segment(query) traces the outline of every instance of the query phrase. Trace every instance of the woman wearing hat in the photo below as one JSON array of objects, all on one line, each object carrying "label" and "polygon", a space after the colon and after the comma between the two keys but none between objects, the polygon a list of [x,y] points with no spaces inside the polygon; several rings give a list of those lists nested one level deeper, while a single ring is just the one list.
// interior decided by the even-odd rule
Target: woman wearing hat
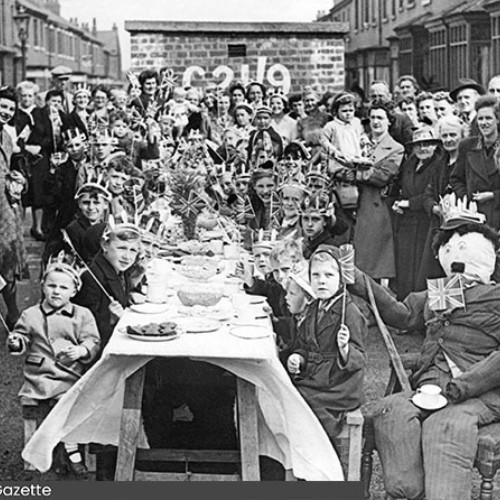
[{"label": "woman wearing hat", "polygon": [[271,124],[275,130],[279,133],[282,138],[285,145],[298,138],[297,122],[287,114],[288,108],[288,102],[286,98],[283,94],[277,92],[272,95],[270,99],[270,106],[272,111]]},{"label": "woman wearing hat", "polygon": [[479,130],[479,137],[469,137],[460,143],[457,163],[451,174],[450,180],[453,190],[461,198],[467,194],[468,199],[476,202],[479,212],[483,213],[486,217],[487,224],[496,229],[500,229],[500,156],[499,152],[500,142],[498,129],[499,125],[499,112],[498,101],[495,96],[488,95],[479,98],[475,105]]},{"label": "woman wearing hat", "polygon": [[433,128],[429,126],[423,126],[413,132],[412,149],[412,154],[402,163],[395,187],[397,191],[396,197],[392,209],[395,214],[394,229],[396,264],[396,287],[398,300],[404,300],[409,293],[419,290],[419,275],[423,256],[431,221],[424,204],[425,198],[425,191],[432,177],[434,171],[441,170],[441,165],[445,164],[447,159],[439,146],[439,141]]},{"label": "woman wearing hat", "polygon": [[371,133],[370,138],[373,148],[370,158],[373,162],[373,166],[366,170],[358,171],[357,178],[360,191],[354,238],[356,266],[375,279],[386,279],[395,277],[394,247],[392,227],[389,209],[386,204],[384,192],[397,175],[404,153],[404,147],[393,139],[389,133],[389,127],[393,118],[393,103],[376,102],[370,107],[369,116]]}]

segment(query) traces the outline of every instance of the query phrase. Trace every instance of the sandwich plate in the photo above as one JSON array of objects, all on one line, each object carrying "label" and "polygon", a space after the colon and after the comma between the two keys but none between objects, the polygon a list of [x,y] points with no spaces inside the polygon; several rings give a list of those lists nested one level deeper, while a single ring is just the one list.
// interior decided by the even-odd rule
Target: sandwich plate
[{"label": "sandwich plate", "polygon": [[173,335],[138,335],[127,333],[128,337],[129,337],[135,340],[150,342],[162,342],[167,341],[174,340],[180,337],[180,335],[179,334]]}]

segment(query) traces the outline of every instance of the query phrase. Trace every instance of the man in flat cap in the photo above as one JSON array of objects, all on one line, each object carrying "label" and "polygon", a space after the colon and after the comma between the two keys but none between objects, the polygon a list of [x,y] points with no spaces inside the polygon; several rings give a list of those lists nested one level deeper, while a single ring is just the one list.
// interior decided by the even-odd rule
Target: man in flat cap
[{"label": "man in flat cap", "polygon": [[[70,91],[71,85],[71,77],[73,70],[66,66],[60,65],[54,67],[51,71],[51,76],[52,78],[50,90],[58,90],[63,92],[62,110],[65,114],[69,114],[73,109],[73,95]],[[37,105],[40,107],[44,107],[45,101],[46,91],[37,95]]]}]

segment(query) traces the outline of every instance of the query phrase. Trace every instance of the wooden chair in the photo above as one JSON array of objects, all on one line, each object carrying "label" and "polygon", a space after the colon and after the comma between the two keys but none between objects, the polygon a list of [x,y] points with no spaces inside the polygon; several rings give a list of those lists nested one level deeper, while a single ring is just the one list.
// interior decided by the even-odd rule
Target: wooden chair
[{"label": "wooden chair", "polygon": [[[22,413],[24,433],[24,445],[26,445],[33,435],[41,423],[46,417],[58,401],[53,399],[41,401],[22,396],[20,399],[22,409]],[[86,446],[85,461],[87,468],[91,472],[95,472],[95,456],[87,454],[87,448]],[[35,471],[36,469],[30,464],[24,461],[24,471]]]},{"label": "wooden chair", "polygon": [[360,409],[359,409],[346,413],[346,424],[336,439],[344,440],[348,440],[348,464],[347,481],[359,481],[361,478],[361,468],[363,441],[363,432],[364,418]]},{"label": "wooden chair", "polygon": [[[479,500],[492,500],[493,480],[500,466],[500,423],[495,423],[479,428],[478,447],[474,465],[478,470],[481,476],[480,495]],[[371,287],[368,284],[368,293],[373,312],[390,357],[391,367],[391,375],[385,392],[385,396],[401,390],[406,391],[411,390],[407,372],[413,371],[418,365],[419,353],[399,355],[391,337],[377,310]],[[372,472],[373,454],[375,447],[372,415],[365,415],[364,436],[364,445],[362,454],[361,477],[365,486],[365,499],[370,499],[370,484]]]}]

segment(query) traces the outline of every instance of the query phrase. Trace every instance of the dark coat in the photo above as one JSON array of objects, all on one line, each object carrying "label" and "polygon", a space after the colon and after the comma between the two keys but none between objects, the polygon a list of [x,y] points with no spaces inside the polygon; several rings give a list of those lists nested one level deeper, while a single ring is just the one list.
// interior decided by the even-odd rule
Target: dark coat
[{"label": "dark coat", "polygon": [[[82,287],[73,300],[73,302],[88,308],[94,315],[100,335],[103,348],[108,342],[114,329],[115,323],[112,319],[109,309],[110,301],[88,271],[82,274]],[[129,303],[130,293],[132,289],[130,279],[129,272],[125,272],[123,276],[119,276],[112,266],[106,259],[102,253],[99,253],[89,267],[109,295],[119,302],[125,308]]]},{"label": "dark coat", "polygon": [[435,154],[429,159],[423,162],[420,168],[416,171],[419,160],[413,155],[402,163],[397,183],[398,199],[409,200],[409,208],[403,210],[403,214],[395,214],[395,245],[396,267],[396,287],[398,299],[404,299],[410,292],[427,288],[424,283],[423,288],[419,288],[422,284],[419,275],[422,260],[430,228],[431,219],[425,208],[425,191],[435,170],[440,172],[441,164],[448,158],[442,154],[440,150],[436,150]]},{"label": "dark coat", "polygon": [[[412,293],[402,302],[398,302],[386,289],[372,282],[376,303],[383,320],[389,325],[402,330],[426,330],[426,334],[421,350],[418,368],[412,378],[413,387],[418,387],[429,379],[433,371],[443,363],[443,352],[453,361],[463,373],[455,381],[472,397],[478,397],[488,406],[492,406],[497,413],[500,406],[500,285],[478,285],[465,289],[464,294],[467,307],[458,309],[445,313],[436,313],[429,308],[427,291]],[[357,271],[355,284],[349,290],[366,299],[367,294],[364,276]],[[482,376],[478,377],[478,371]]]},{"label": "dark coat", "polygon": [[[34,127],[26,144],[41,145],[40,157],[33,162],[31,170],[32,180],[31,184],[32,189],[30,202],[34,208],[39,208],[53,203],[52,197],[46,193],[44,184],[50,169],[50,155],[55,152],[63,149],[59,137],[54,141],[52,125],[49,114],[49,109],[46,105],[44,108],[35,108],[32,113],[34,121]],[[61,122],[64,120],[64,115],[60,113]]]},{"label": "dark coat", "polygon": [[294,379],[297,388],[316,414],[330,437],[334,437],[340,430],[336,413],[355,409],[362,405],[364,399],[363,382],[366,363],[365,352],[365,340],[367,329],[366,320],[348,296],[346,301],[345,322],[350,332],[348,360],[345,364],[340,357],[337,342],[337,336],[341,323],[343,299],[340,293],[330,305],[321,321],[317,324],[319,301],[314,302],[308,306],[303,319],[297,326],[297,347],[294,351],[304,357],[306,362],[299,376]]},{"label": "dark coat", "polygon": [[363,179],[360,183],[360,194],[354,238],[356,264],[358,268],[362,270],[375,279],[384,278],[391,278],[395,276],[394,248],[392,228],[390,214],[383,195],[384,190],[397,176],[404,152],[403,146],[386,134],[376,147],[372,157],[374,164],[370,169],[363,173]]},{"label": "dark coat", "polygon": [[491,148],[491,151],[487,152],[480,137],[470,137],[462,141],[459,146],[459,153],[457,163],[451,174],[450,181],[453,189],[460,198],[466,195],[470,201],[474,193],[479,192],[492,191],[494,194],[494,199],[483,203],[478,203],[478,211],[485,214],[487,223],[492,227],[496,229],[500,229],[500,171],[496,164],[494,157],[498,144]]},{"label": "dark coat", "polygon": [[308,260],[320,245],[326,244],[324,245],[338,246],[338,243],[335,237],[330,230],[326,229],[313,239],[307,238],[309,237],[304,238],[302,243],[303,247],[302,251],[304,258]]},{"label": "dark coat", "polygon": [[74,110],[64,117],[62,129],[65,130],[75,128],[80,130],[88,139],[89,135],[87,124],[83,121],[78,113]]},{"label": "dark coat", "polygon": [[445,274],[437,258],[435,258],[432,248],[432,241],[441,224],[441,220],[439,216],[433,213],[433,207],[440,202],[440,198],[452,192],[450,181],[450,175],[455,164],[450,164],[450,159],[448,153],[443,153],[443,158],[432,170],[429,183],[425,190],[423,203],[424,207],[430,218],[430,226],[425,245],[421,263],[421,268],[418,274],[417,290],[422,290],[426,288],[427,284],[426,280],[444,277]]}]

